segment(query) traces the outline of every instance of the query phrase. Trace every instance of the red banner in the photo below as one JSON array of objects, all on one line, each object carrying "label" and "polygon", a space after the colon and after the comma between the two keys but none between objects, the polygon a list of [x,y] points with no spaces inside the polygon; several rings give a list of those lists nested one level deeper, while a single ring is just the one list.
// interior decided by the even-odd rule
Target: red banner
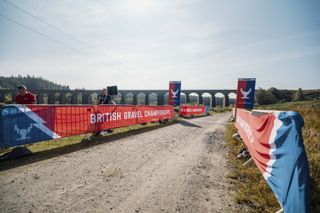
[{"label": "red banner", "polygon": [[201,115],[207,113],[206,106],[196,106],[184,105],[180,107],[180,115],[183,116],[197,115]]},{"label": "red banner", "polygon": [[38,115],[44,118],[48,118],[48,115],[52,115],[54,119],[54,131],[62,137],[67,136],[86,133],[87,132],[99,131],[105,129],[116,128],[138,124],[162,120],[172,118],[174,114],[172,106],[132,106],[110,105],[100,105],[98,106],[66,106],[62,107],[56,106],[52,106],[44,110],[42,106],[38,107],[32,106],[27,106],[35,112],[38,111]]},{"label": "red banner", "polygon": [[270,160],[270,156],[269,155],[271,147],[269,141],[270,136],[272,132],[274,125],[275,117],[271,114],[266,114],[258,116],[253,116],[250,111],[245,110],[241,109],[237,109],[237,116],[235,125],[238,131],[249,150],[259,169],[263,174],[266,170],[267,164]]},{"label": "red banner", "polygon": [[3,127],[1,135],[5,146],[10,146],[10,143],[16,142],[13,145],[25,144],[40,141],[64,137],[99,131],[106,129],[110,129],[163,120],[172,118],[174,114],[173,106],[146,106],[124,105],[84,105],[80,106],[70,105],[9,105],[1,109],[1,126]]}]

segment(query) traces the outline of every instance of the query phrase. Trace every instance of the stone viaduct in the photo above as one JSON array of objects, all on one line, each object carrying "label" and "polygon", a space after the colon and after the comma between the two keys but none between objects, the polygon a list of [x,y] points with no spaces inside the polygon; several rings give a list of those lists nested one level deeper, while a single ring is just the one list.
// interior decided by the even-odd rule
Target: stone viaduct
[{"label": "stone viaduct", "polygon": [[[100,91],[98,90],[32,90],[30,91],[37,95],[37,103],[40,104],[95,104],[96,99]],[[223,106],[229,106],[230,102],[230,94],[234,100],[237,92],[235,89],[200,89],[196,90],[181,90],[181,103],[196,103],[200,104],[209,105],[212,107],[216,107],[216,100],[219,99],[223,101]],[[168,90],[119,90],[119,94],[114,97],[115,101],[119,104],[131,104],[136,105],[140,104],[153,105],[162,105],[167,104],[168,94]],[[11,103],[17,91],[13,90],[0,89],[0,102]]]}]

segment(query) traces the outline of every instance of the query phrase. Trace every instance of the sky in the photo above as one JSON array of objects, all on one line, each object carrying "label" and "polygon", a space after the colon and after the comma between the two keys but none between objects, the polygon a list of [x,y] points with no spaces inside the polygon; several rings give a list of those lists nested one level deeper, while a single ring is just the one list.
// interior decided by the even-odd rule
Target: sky
[{"label": "sky", "polygon": [[235,89],[239,78],[257,78],[256,86],[267,89],[273,87],[284,89],[320,89],[320,1],[316,0],[301,1],[295,0],[232,0],[226,1],[208,0],[47,0],[0,0],[0,76],[23,75],[31,75],[40,76],[57,83],[70,86],[72,88],[99,89],[109,85],[117,85],[119,89],[167,89],[169,80],[182,80],[182,89]]}]

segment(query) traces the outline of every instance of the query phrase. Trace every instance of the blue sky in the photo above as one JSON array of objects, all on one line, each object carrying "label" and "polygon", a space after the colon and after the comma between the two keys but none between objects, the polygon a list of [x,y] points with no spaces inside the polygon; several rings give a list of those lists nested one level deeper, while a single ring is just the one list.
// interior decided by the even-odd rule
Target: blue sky
[{"label": "blue sky", "polygon": [[117,85],[121,89],[167,89],[169,80],[181,80],[183,89],[215,89],[236,88],[237,77],[257,77],[257,87],[268,88],[272,87],[294,89],[301,88],[319,88],[320,83],[320,1],[272,0],[264,1],[242,0],[224,1],[202,0],[99,0],[95,1],[73,0],[60,1],[52,0],[6,0],[57,27],[80,41],[71,38],[38,21],[13,7],[4,1],[0,0],[0,14],[37,31],[60,42],[59,44],[11,22],[0,16],[0,75],[4,76],[29,74],[43,77],[58,83],[68,85],[74,88],[98,89],[108,85]]}]

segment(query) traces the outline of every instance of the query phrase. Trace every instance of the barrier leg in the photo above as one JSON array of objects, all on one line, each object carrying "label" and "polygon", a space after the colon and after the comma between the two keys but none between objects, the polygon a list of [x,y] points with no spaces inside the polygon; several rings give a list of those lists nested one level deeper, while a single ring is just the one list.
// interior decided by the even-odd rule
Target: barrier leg
[{"label": "barrier leg", "polygon": [[248,164],[253,160],[252,157],[244,163],[243,162],[242,166],[246,166]]},{"label": "barrier leg", "polygon": [[84,140],[91,141],[91,136],[92,134],[91,133],[87,133],[86,135],[85,133]]}]

